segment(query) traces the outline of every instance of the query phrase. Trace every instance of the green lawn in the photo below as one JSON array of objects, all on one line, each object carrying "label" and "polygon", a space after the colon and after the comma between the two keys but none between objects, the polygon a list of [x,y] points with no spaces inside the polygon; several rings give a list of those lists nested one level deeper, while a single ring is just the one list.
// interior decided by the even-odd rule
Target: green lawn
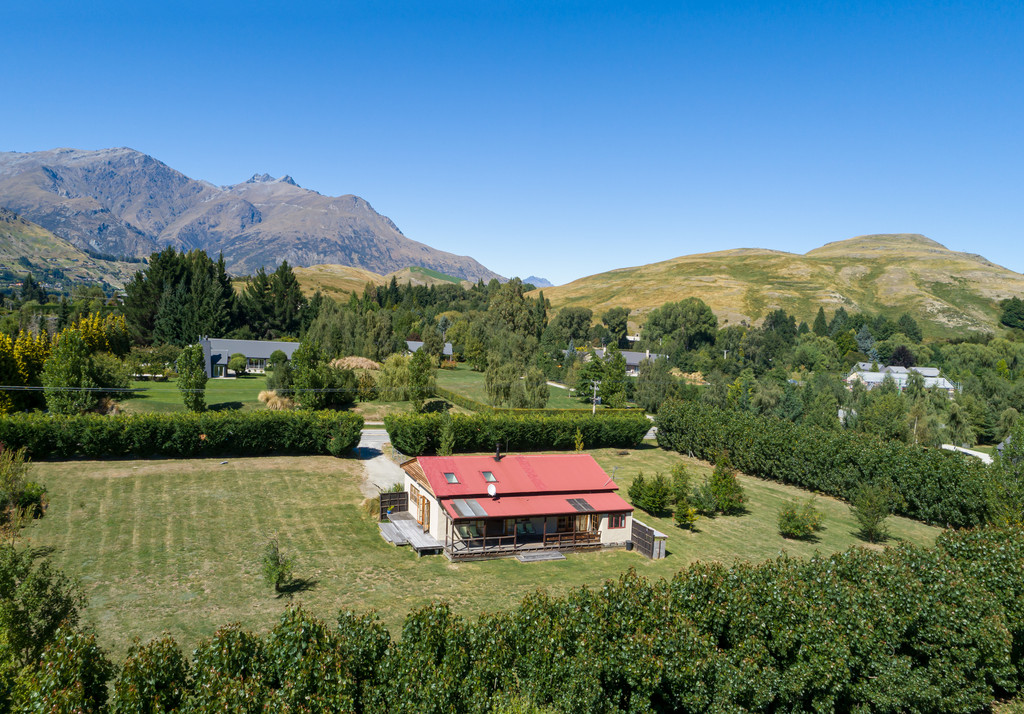
[{"label": "green lawn", "polygon": [[[437,597],[449,601],[465,616],[511,607],[525,594],[539,587],[558,593],[578,584],[596,585],[633,567],[647,577],[667,577],[697,559],[760,560],[785,552],[803,556],[816,550],[833,551],[859,543],[845,505],[828,498],[819,499],[827,518],[818,543],[787,542],[774,531],[777,506],[802,491],[741,476],[751,502],[749,515],[699,521],[697,533],[683,532],[665,520],[639,517],[669,534],[667,559],[653,562],[626,550],[569,555],[566,561],[522,564],[514,560],[453,564],[442,556],[418,558],[410,549],[393,547],[379,538],[377,525],[359,510],[362,465],[359,461],[326,457],[269,457],[250,459],[36,463],[31,477],[49,486],[50,507],[44,518],[28,526],[23,536],[30,545],[52,547],[55,563],[80,579],[90,599],[85,618],[96,626],[103,645],[120,657],[135,636],[145,640],[169,631],[186,650],[220,625],[237,621],[257,630],[271,626],[285,605],[260,580],[258,559],[262,543],[277,534],[284,550],[297,558],[296,576],[315,580],[315,587],[294,597],[316,615],[329,619],[341,608],[376,609],[396,636],[407,612]],[[622,493],[637,471],[667,470],[679,456],[647,445],[622,456],[615,449],[593,452],[600,463],[618,480]],[[895,537],[923,544],[932,543],[939,530],[902,519],[892,519]],[[688,460],[695,472],[705,473],[709,466]]]},{"label": "green lawn", "polygon": [[[206,386],[206,401],[208,408],[213,410],[232,409],[250,410],[264,407],[258,400],[258,393],[265,389],[266,379],[265,375],[248,375],[237,378],[208,379]],[[127,413],[140,413],[184,411],[185,407],[175,379],[161,382],[147,381],[132,381],[131,387],[145,389],[133,397],[120,402]]]},{"label": "green lawn", "polygon": [[[484,372],[473,372],[466,364],[460,364],[454,369],[440,369],[435,372],[437,385],[488,405]],[[570,396],[570,391],[554,387],[549,387],[550,397],[546,407],[553,409],[587,409],[591,408],[589,404],[585,404]]]}]

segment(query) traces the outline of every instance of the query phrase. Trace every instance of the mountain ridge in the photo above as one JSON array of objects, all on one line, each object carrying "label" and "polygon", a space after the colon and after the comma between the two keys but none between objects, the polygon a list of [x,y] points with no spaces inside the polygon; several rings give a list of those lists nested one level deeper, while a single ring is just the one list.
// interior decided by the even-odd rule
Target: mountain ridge
[{"label": "mountain ridge", "polygon": [[111,254],[144,257],[169,245],[182,250],[202,249],[211,254],[223,253],[229,272],[248,275],[260,267],[272,268],[284,260],[296,266],[330,263],[350,265],[385,274],[414,264],[468,280],[503,278],[472,258],[439,250],[406,237],[390,219],[376,212],[365,199],[351,194],[332,197],[301,187],[290,175],[279,178],[257,172],[247,181],[223,187],[189,177],[153,157],[126,147],[90,151],[64,148],[31,153],[0,152],[0,205],[38,224],[80,248]]}]

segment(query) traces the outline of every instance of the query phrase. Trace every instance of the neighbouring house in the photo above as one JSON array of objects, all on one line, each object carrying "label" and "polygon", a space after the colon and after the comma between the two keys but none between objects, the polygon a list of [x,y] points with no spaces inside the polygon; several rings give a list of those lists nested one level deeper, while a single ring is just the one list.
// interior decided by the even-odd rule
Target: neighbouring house
[{"label": "neighbouring house", "polygon": [[[660,358],[667,358],[667,355],[652,353],[648,350],[643,352],[622,350],[620,351],[626,362],[626,375],[633,377],[638,376],[639,372],[639,367],[642,362],[648,360],[656,360]],[[598,348],[593,351],[600,359],[605,359],[607,351],[603,348]],[[584,358],[585,361],[590,359],[589,352]]]},{"label": "neighbouring house", "polygon": [[844,380],[849,390],[857,382],[862,383],[869,391],[881,385],[887,377],[892,379],[901,393],[905,390],[911,374],[918,373],[923,379],[925,388],[930,389],[934,388],[946,391],[949,396],[953,397],[959,389],[959,385],[941,376],[940,369],[935,367],[878,366],[876,363],[858,362]]},{"label": "neighbouring house", "polygon": [[532,455],[498,455],[492,456],[468,455],[418,457],[403,463],[405,489],[408,494],[408,513],[397,514],[412,522],[434,547],[453,560],[510,557],[551,552],[625,546],[630,541],[633,507],[616,493],[617,485],[589,454]]},{"label": "neighbouring house", "polygon": [[[416,341],[406,340],[407,356],[410,356],[419,350],[424,343],[421,341]],[[445,342],[442,355],[449,360],[453,357],[453,350],[451,342]]]},{"label": "neighbouring house", "polygon": [[207,378],[228,376],[228,363],[232,354],[244,354],[247,361],[246,371],[261,373],[265,371],[270,357],[277,350],[283,351],[289,360],[301,344],[297,342],[276,341],[242,340],[203,337],[198,341],[202,345]]}]

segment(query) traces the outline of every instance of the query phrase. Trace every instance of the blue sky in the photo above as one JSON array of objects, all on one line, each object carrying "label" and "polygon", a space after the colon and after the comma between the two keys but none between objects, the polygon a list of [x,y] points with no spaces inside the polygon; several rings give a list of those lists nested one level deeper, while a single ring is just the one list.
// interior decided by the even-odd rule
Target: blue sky
[{"label": "blue sky", "polygon": [[560,283],[600,271],[726,248],[763,247],[802,253],[831,241],[880,232],[920,232],[956,250],[975,252],[1017,271],[1024,269],[1024,4],[1015,3],[760,3],[436,2],[259,3],[22,3],[5,9],[0,61],[4,71],[0,150],[31,151],[64,146],[87,149],[126,145],[150,154],[192,177],[229,185],[257,173],[285,174],[324,195],[357,194],[388,216],[412,239],[475,258],[503,275],[539,275]]}]

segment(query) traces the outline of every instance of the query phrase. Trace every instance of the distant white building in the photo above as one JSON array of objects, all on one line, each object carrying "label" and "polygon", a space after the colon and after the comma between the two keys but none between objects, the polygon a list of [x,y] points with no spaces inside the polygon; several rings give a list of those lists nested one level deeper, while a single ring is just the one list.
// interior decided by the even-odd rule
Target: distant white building
[{"label": "distant white building", "polygon": [[881,385],[887,378],[891,378],[901,393],[905,390],[911,374],[919,374],[923,379],[925,388],[930,389],[934,388],[946,391],[951,398],[959,390],[959,386],[942,376],[939,368],[931,367],[878,366],[876,363],[858,362],[844,380],[850,389],[854,383],[861,382],[869,391]]}]

